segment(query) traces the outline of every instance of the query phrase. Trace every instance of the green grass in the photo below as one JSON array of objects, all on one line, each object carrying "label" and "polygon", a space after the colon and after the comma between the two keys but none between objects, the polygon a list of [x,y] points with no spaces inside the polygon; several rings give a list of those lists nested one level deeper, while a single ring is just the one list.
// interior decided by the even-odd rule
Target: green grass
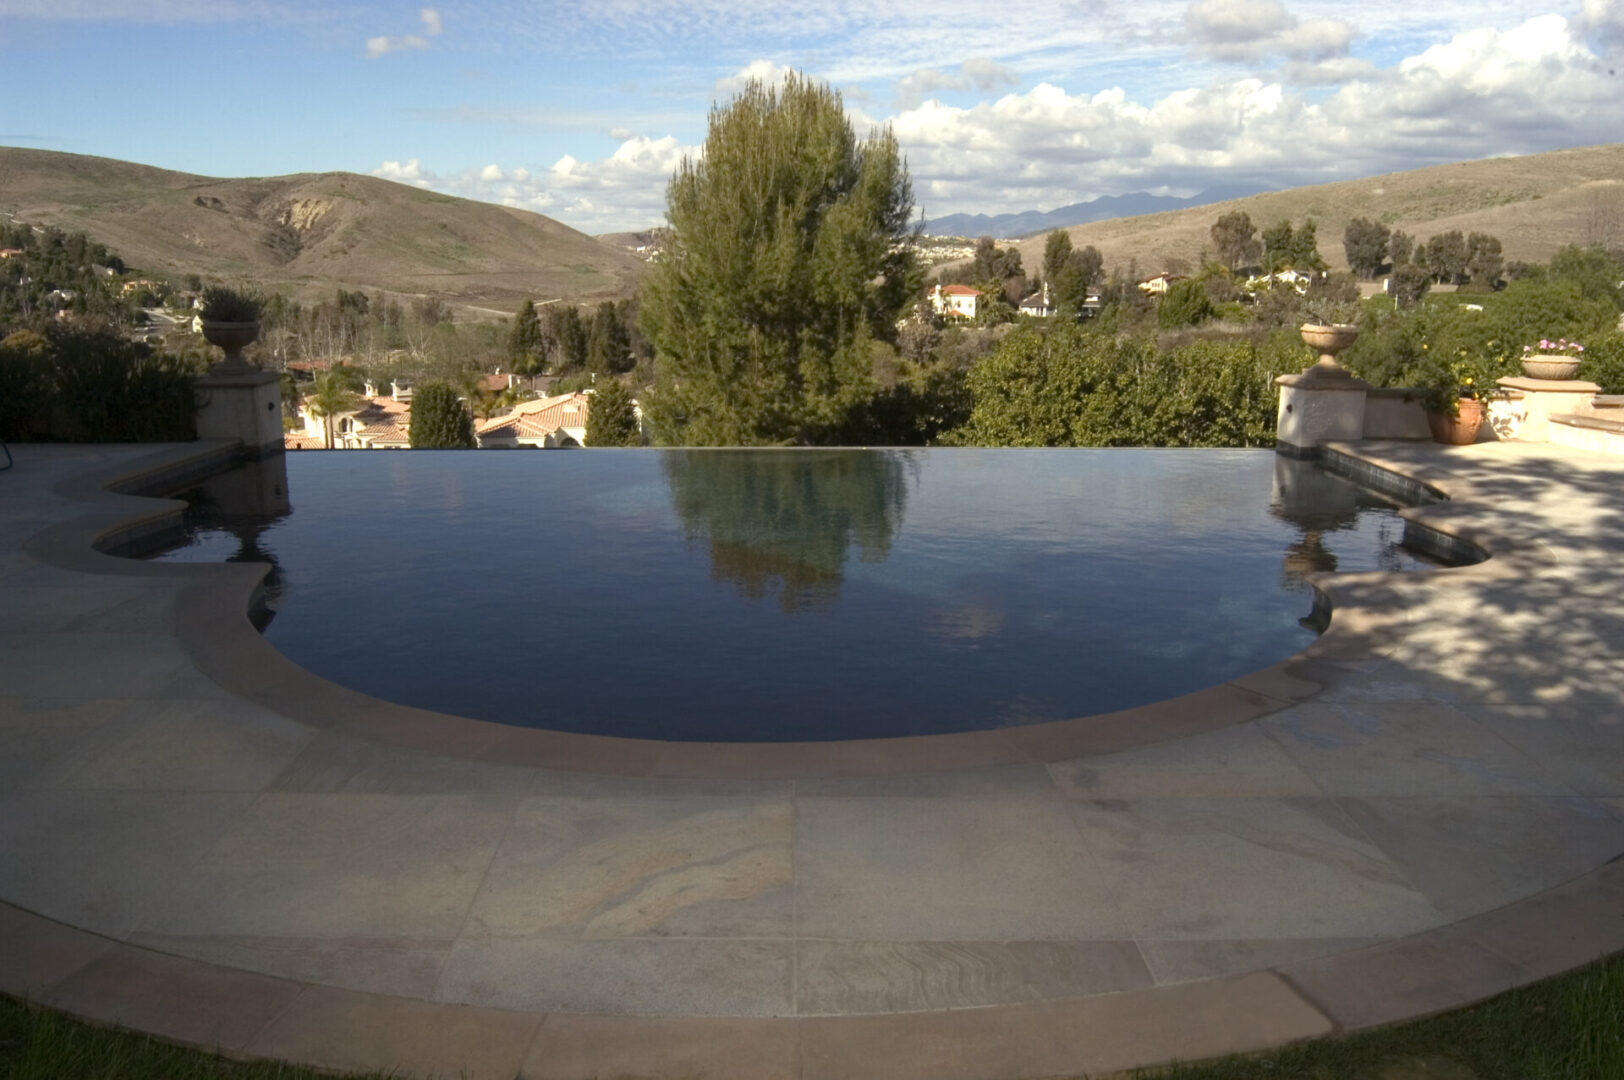
[{"label": "green grass", "polygon": [[[1624,1080],[1624,953],[1590,966],[1441,1016],[1356,1035],[1315,1040],[1268,1053],[1228,1058],[1210,1063],[1126,1074],[1138,1080],[1587,1080]],[[0,995],[0,1080],[328,1080],[333,1074],[277,1063],[241,1063],[145,1036],[98,1027]]]},{"label": "green grass", "polygon": [[1508,993],[1471,1007],[1428,1019],[1344,1037],[1314,1040],[1264,1054],[1229,1058],[1204,1064],[1130,1073],[1135,1080],[1364,1080],[1624,1080],[1624,953],[1585,968]]}]

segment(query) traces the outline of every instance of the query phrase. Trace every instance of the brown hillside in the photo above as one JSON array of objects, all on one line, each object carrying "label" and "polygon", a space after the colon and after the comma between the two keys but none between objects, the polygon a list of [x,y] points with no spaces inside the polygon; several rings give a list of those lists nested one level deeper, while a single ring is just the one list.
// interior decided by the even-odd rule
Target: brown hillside
[{"label": "brown hillside", "polygon": [[[1108,267],[1126,267],[1134,260],[1145,277],[1180,259],[1196,266],[1203,251],[1211,248],[1209,230],[1217,218],[1236,209],[1246,211],[1260,231],[1283,217],[1298,223],[1311,216],[1316,221],[1320,252],[1333,269],[1348,269],[1341,241],[1348,220],[1369,217],[1422,239],[1453,229],[1487,232],[1501,239],[1507,261],[1543,262],[1565,244],[1624,244],[1624,147],[1624,143],[1516,157],[1488,159],[1274,192],[1188,209],[1069,227],[1074,246],[1096,245]],[[1041,268],[1044,234],[1018,241],[1024,267]]]},{"label": "brown hillside", "polygon": [[306,297],[331,293],[337,287],[440,297],[450,302],[513,309],[522,297],[592,299],[628,296],[642,271],[641,261],[543,215],[444,195],[352,173],[302,174],[269,178],[219,179],[180,173],[115,160],[38,150],[0,147],[0,209],[23,221],[84,231],[145,271],[170,274],[195,272],[209,278],[243,279]]}]

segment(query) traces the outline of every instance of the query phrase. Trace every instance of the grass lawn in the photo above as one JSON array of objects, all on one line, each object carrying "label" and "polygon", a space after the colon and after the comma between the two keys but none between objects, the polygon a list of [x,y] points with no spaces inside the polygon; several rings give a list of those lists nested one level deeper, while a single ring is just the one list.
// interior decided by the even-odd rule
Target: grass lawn
[{"label": "grass lawn", "polygon": [[[1604,961],[1452,1013],[1363,1034],[1310,1041],[1278,1051],[1192,1066],[1134,1072],[1132,1077],[1162,1080],[1624,1080],[1624,953]],[[275,1063],[241,1063],[145,1037],[89,1025],[0,996],[0,1080],[316,1080],[329,1074]]]}]

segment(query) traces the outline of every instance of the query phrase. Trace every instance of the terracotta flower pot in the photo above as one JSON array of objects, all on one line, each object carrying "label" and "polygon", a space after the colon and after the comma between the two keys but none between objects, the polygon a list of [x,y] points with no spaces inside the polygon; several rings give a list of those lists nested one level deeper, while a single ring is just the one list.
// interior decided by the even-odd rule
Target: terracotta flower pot
[{"label": "terracotta flower pot", "polygon": [[1474,399],[1461,399],[1458,403],[1459,413],[1455,416],[1439,413],[1428,413],[1428,422],[1435,441],[1439,443],[1454,445],[1467,445],[1475,442],[1485,414],[1484,403]]}]

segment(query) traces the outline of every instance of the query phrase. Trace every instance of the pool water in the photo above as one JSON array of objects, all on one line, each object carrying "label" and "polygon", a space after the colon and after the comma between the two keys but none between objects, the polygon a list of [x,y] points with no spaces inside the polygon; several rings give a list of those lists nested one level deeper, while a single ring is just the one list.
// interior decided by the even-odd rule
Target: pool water
[{"label": "pool water", "polygon": [[285,462],[290,509],[229,507],[263,482],[223,476],[198,490],[186,538],[163,559],[267,558],[277,565],[266,637],[299,665],[380,699],[509,724],[634,737],[736,741],[817,740],[954,732],[1098,714],[1194,691],[1270,665],[1312,642],[1310,570],[1412,569],[1423,561],[1400,547],[1404,527],[1390,501],[1311,466],[1266,451],[1086,450],[769,451],[683,450],[561,453],[335,453],[290,455]]}]

